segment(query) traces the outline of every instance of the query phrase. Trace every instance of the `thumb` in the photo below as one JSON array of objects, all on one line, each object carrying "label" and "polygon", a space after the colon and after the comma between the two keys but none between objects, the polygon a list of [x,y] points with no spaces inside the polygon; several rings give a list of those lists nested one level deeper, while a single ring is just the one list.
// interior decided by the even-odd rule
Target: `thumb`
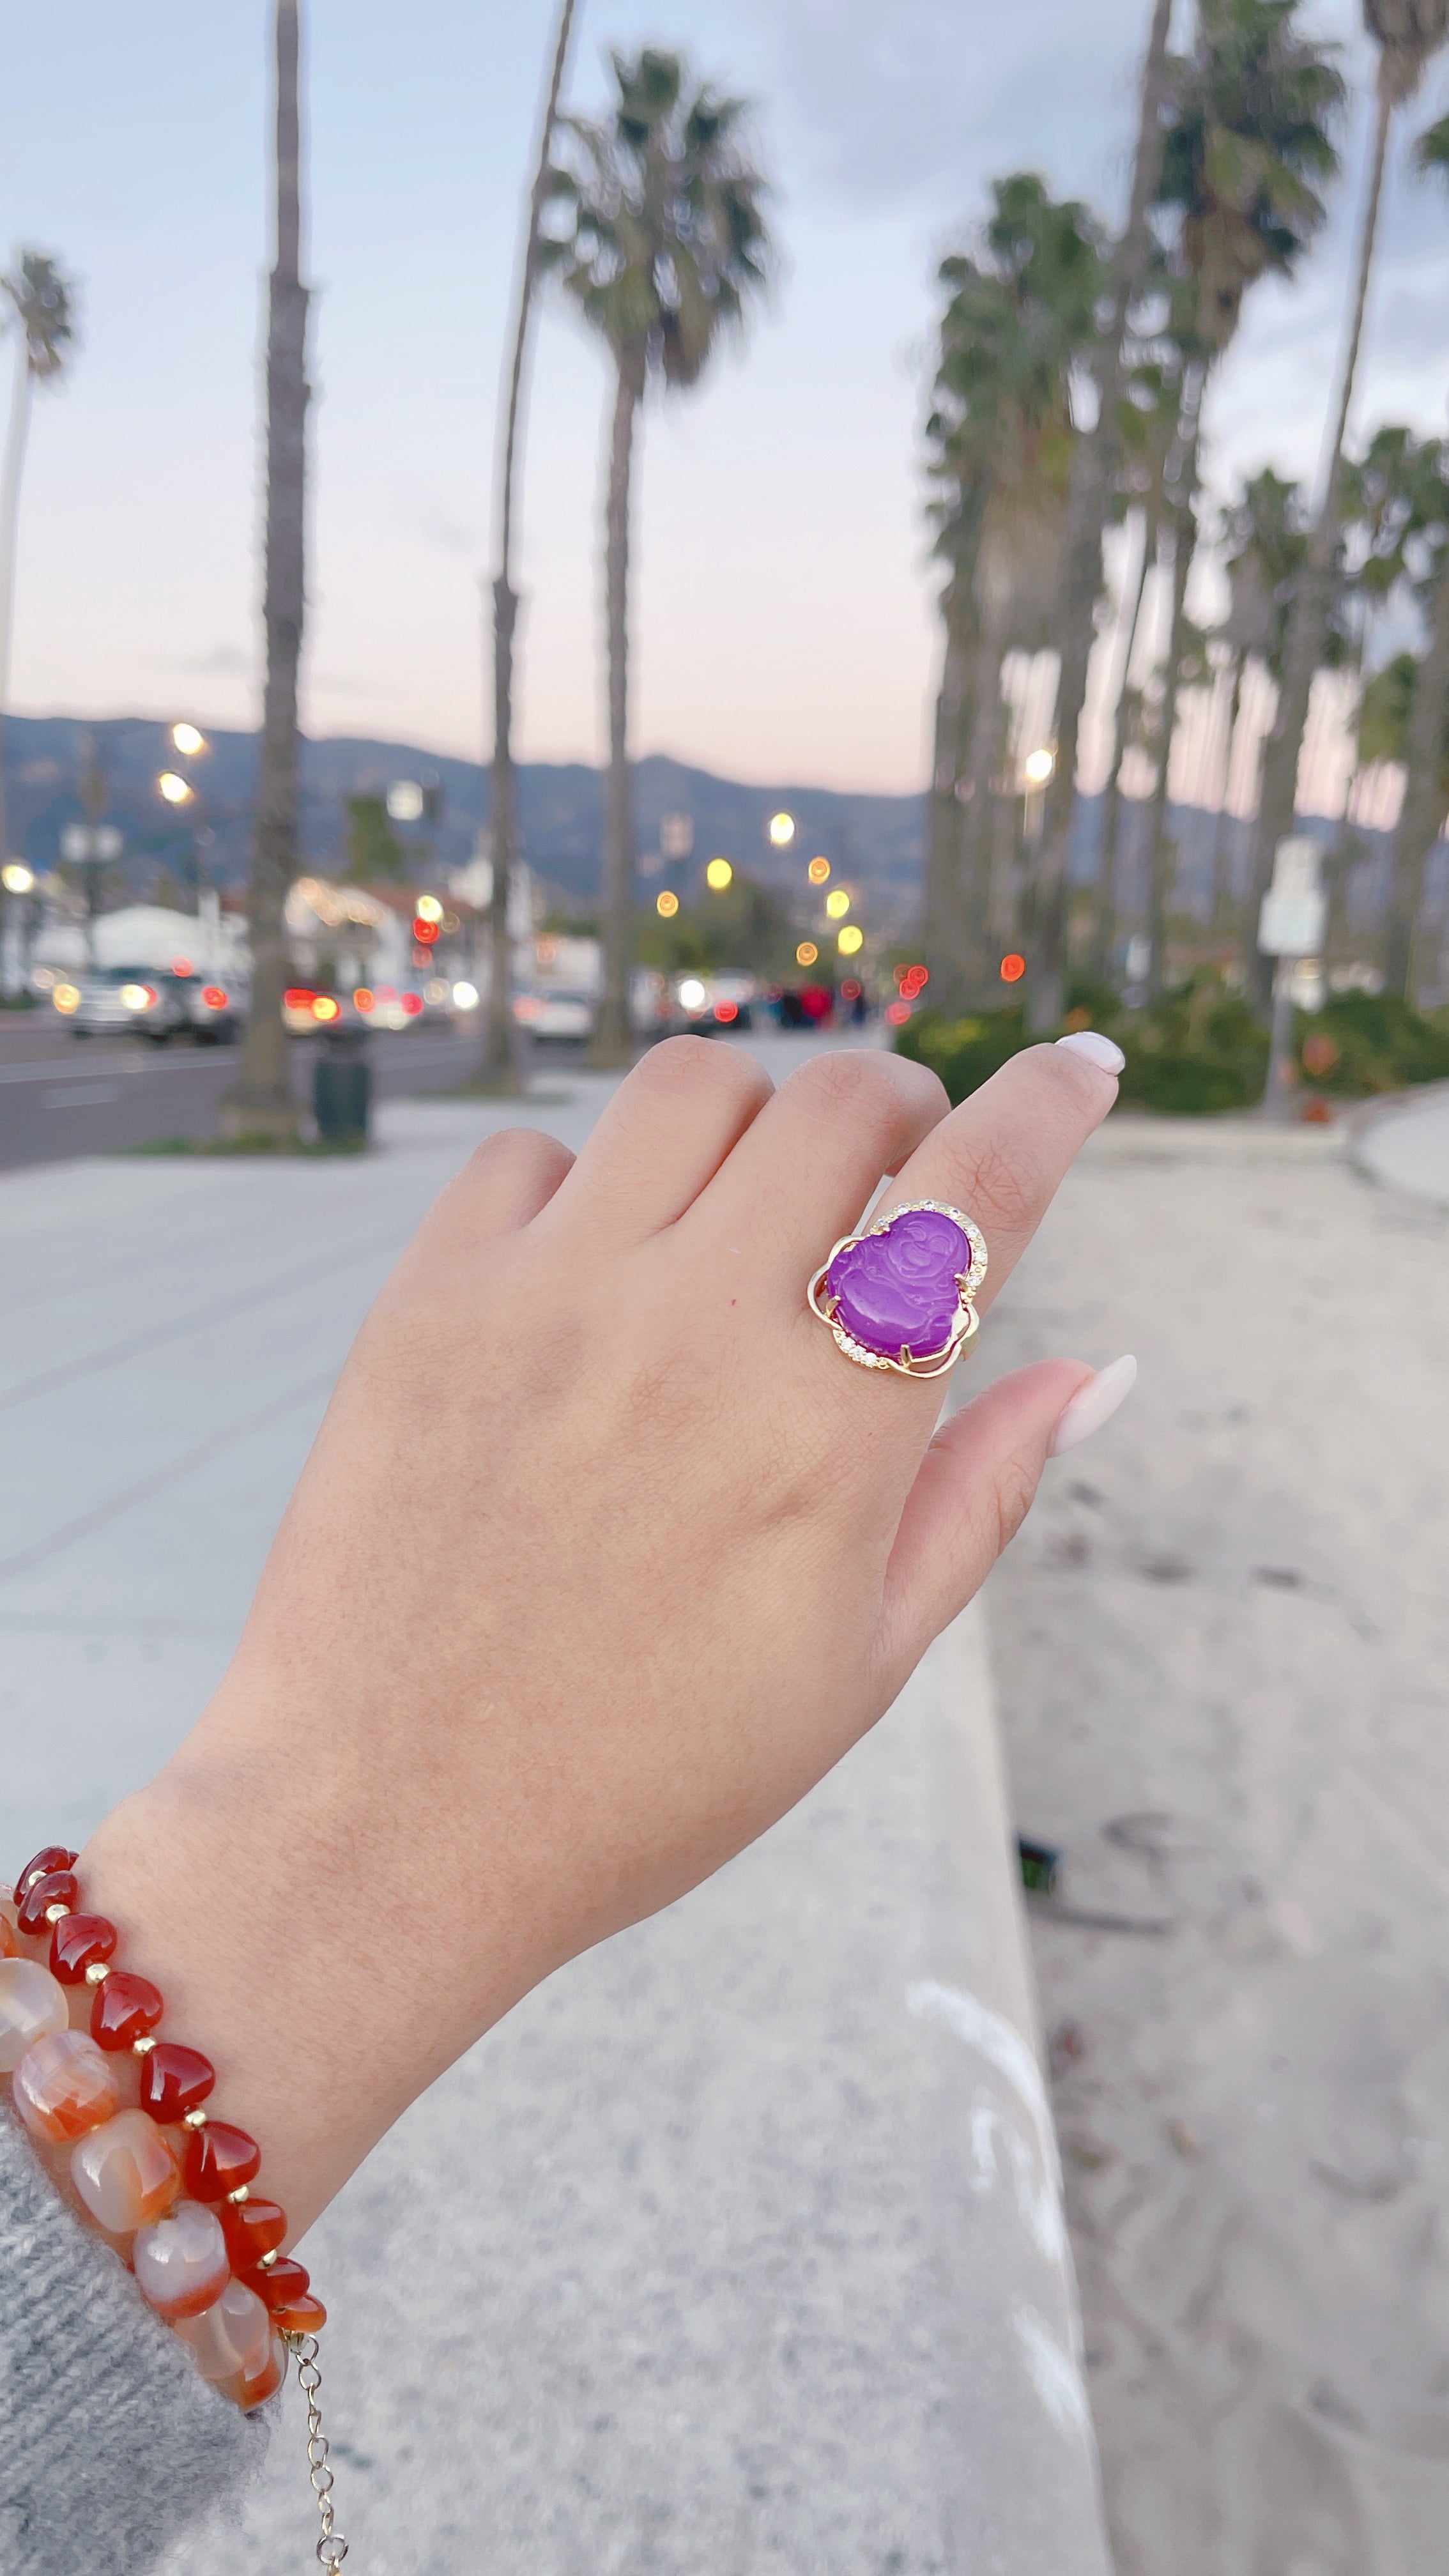
[{"label": "thumb", "polygon": [[[935,1636],[971,1599],[1026,1517],[1060,1425],[1070,1446],[1079,1414],[1095,1414],[1077,1436],[1105,1420],[1129,1391],[1136,1370],[1119,1363],[1098,1374],[1080,1361],[1062,1358],[1036,1363],[996,1382],[946,1420],[929,1445],[905,1504],[887,1569],[879,1650],[897,1688]],[[1070,1405],[1074,1422],[1062,1423]]]}]

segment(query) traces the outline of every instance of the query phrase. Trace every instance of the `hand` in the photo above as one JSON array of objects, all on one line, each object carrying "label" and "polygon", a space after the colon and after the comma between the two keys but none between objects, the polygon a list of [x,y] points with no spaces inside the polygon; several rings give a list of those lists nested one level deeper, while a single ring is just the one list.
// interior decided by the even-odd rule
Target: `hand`
[{"label": "hand", "polygon": [[887,1053],[820,1055],[774,1093],[760,1066],[736,1050],[686,1038],[654,1048],[613,1097],[579,1158],[533,1130],[484,1143],[430,1213],[363,1326],[272,1549],[232,1667],[173,1762],[101,1826],[81,1860],[84,1900],[117,1920],[127,1961],[168,1994],[168,2032],[202,2046],[218,2066],[217,2108],[263,2141],[265,2181],[301,2231],[410,2100],[536,1982],[585,1947],[678,1897],[780,1817],[887,1708],[933,1636],[970,1598],[1026,1513],[1062,1409],[1091,1371],[1054,1359],[992,1385],[933,1435],[944,1388],[851,1366],[805,1305],[806,1280],[891,1172],[887,1203],[938,1197],[974,1216],[990,1247],[982,1311],[1010,1273],[1077,1149],[1115,1100],[1115,1078],[1067,1047],[1028,1050],[953,1114],[930,1071]]}]

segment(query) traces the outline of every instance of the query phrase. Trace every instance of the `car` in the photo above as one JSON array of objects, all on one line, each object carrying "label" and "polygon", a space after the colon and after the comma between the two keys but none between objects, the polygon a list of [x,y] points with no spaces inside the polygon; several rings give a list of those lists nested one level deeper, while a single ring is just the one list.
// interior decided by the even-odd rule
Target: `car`
[{"label": "car", "polygon": [[713,1034],[728,1028],[746,1032],[751,1026],[758,989],[754,976],[742,970],[727,970],[687,972],[672,978],[669,990],[669,1026],[674,1031]]},{"label": "car", "polygon": [[332,996],[311,996],[311,1016],[301,1026],[330,1022],[339,1016],[350,1024],[397,1031],[420,1025],[428,1009],[423,990],[412,984],[396,985],[384,982],[375,987],[358,985],[343,1002],[318,1013],[317,1004],[331,1002]]},{"label": "car", "polygon": [[133,965],[85,968],[73,979],[56,981],[50,993],[52,1007],[69,1022],[77,1037],[135,1032],[157,1045],[166,1043],[172,1036],[190,1032],[194,1026],[185,987],[199,978],[177,975],[172,969]]},{"label": "car", "polygon": [[232,975],[225,981],[199,974],[176,979],[183,989],[183,999],[194,1040],[199,1045],[235,1044],[245,1022],[249,1000],[249,988],[245,980]]},{"label": "car", "polygon": [[578,1044],[586,1042],[593,1036],[597,1015],[597,999],[582,990],[536,989],[516,993],[513,1004],[515,1018],[534,1039]]}]

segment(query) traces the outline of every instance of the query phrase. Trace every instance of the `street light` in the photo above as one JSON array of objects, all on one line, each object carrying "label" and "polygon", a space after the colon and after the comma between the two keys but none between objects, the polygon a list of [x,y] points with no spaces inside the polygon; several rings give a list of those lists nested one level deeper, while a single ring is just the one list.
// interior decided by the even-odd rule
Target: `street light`
[{"label": "street light", "polygon": [[183,721],[173,725],[170,730],[170,737],[173,748],[183,757],[195,757],[206,751],[208,747],[205,736],[194,725]]},{"label": "street light", "polygon": [[1026,783],[1033,788],[1043,788],[1052,776],[1056,765],[1054,752],[1048,747],[1042,745],[1028,754],[1023,764],[1023,773]]},{"label": "street light", "polygon": [[837,888],[832,890],[825,900],[825,911],[832,920],[841,920],[849,912],[851,900],[850,894],[843,888]]},{"label": "street light", "polygon": [[807,872],[809,880],[812,884],[818,885],[827,882],[831,873],[831,863],[823,854],[810,859]]},{"label": "street light", "polygon": [[705,873],[707,885],[715,892],[722,892],[727,889],[732,881],[733,871],[730,861],[717,855],[708,862]]},{"label": "street light", "polygon": [[0,872],[0,881],[7,892],[18,896],[31,892],[35,882],[34,873],[24,861],[13,861],[7,863]]},{"label": "street light", "polygon": [[673,891],[667,888],[660,891],[656,897],[656,911],[662,919],[671,919],[679,912],[679,896]]},{"label": "street light", "polygon": [[163,800],[174,806],[180,807],[190,802],[195,792],[190,783],[178,773],[166,771],[157,778],[157,789]]},{"label": "street light", "polygon": [[796,961],[800,966],[808,968],[817,962],[819,952],[815,943],[807,939],[798,944],[796,951]]},{"label": "street light", "polygon": [[795,835],[796,825],[793,817],[782,810],[771,817],[768,826],[768,836],[773,846],[780,848],[787,847]]},{"label": "street light", "polygon": [[857,954],[863,945],[864,933],[857,925],[846,924],[837,934],[837,947],[840,954],[848,956]]}]

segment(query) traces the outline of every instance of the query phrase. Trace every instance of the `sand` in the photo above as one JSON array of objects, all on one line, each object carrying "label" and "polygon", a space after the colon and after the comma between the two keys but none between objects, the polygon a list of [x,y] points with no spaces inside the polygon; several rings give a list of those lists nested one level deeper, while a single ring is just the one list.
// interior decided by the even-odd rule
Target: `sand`
[{"label": "sand", "polygon": [[1160,1123],[1118,1115],[1089,1150],[982,1337],[988,1370],[1064,1349],[1100,1363],[1135,1348],[1140,1384],[1114,1425],[1049,1471],[1039,1505],[987,1591],[1018,1825],[1064,1850],[1060,1891],[1032,1920],[1116,2565],[1127,2576],[1431,2576],[1449,2568],[1449,1753],[1444,1683],[1449,1664],[1449,1209],[1381,1187],[1348,1161],[1346,1132]]}]

